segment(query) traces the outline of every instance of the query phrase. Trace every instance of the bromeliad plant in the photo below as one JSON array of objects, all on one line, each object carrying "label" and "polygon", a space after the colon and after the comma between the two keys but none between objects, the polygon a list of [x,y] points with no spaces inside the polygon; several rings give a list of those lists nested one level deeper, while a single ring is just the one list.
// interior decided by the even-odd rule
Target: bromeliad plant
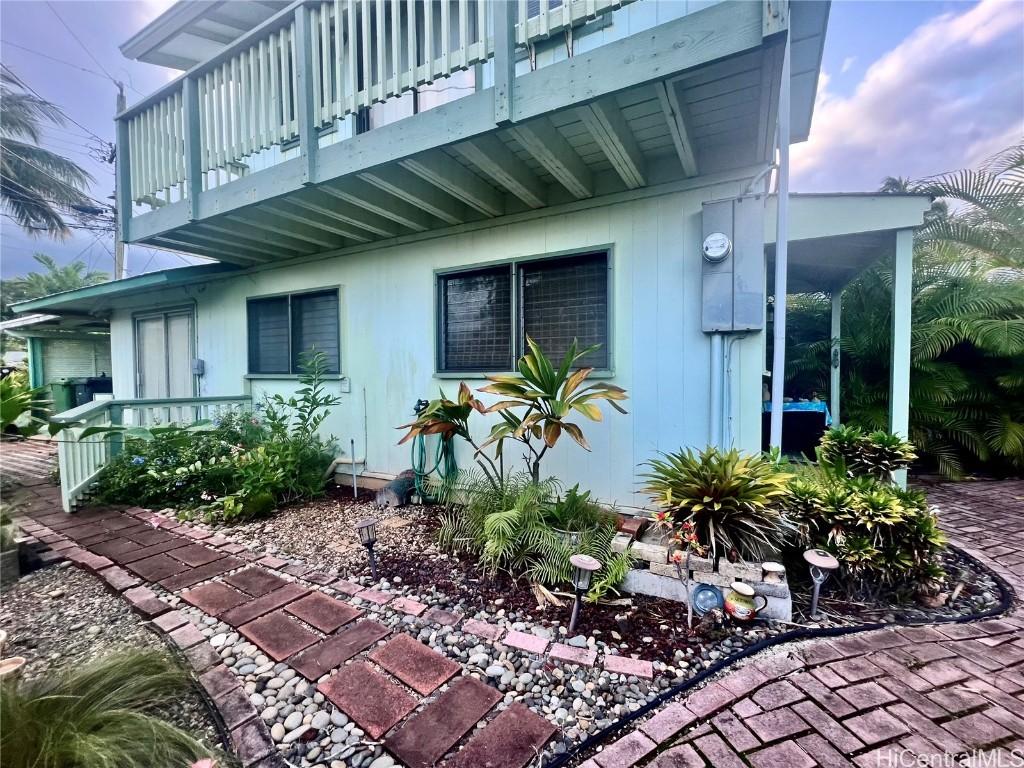
[{"label": "bromeliad plant", "polygon": [[30,388],[24,371],[17,371],[0,380],[0,428],[4,434],[14,433],[26,437],[33,435],[46,425],[46,421],[36,416],[34,412],[49,412],[49,407],[53,403],[47,398],[45,387]]},{"label": "bromeliad plant", "polygon": [[688,450],[668,454],[648,462],[649,471],[642,476],[646,482],[644,489],[662,510],[662,520],[687,539],[688,544],[707,548],[713,558],[723,554],[734,555],[744,559],[762,560],[776,552],[795,530],[785,515],[783,501],[791,475],[777,457],[760,455],[744,456],[735,449],[725,452],[709,447],[699,453]]},{"label": "bromeliad plant", "polygon": [[[439,434],[445,441],[459,436],[473,446],[475,459],[494,488],[504,481],[504,442],[508,439],[521,443],[525,448],[524,460],[533,483],[540,483],[540,463],[547,451],[555,446],[563,432],[589,452],[590,447],[579,425],[568,420],[576,414],[596,422],[602,421],[603,415],[597,403],[604,400],[621,413],[627,413],[617,402],[629,399],[624,389],[606,382],[587,382],[594,368],[573,368],[579,360],[596,349],[597,345],[580,350],[575,339],[557,369],[533,340],[527,337],[529,351],[516,364],[521,375],[495,375],[486,377],[493,383],[478,390],[506,398],[488,407],[475,397],[464,382],[460,384],[458,401],[451,401],[441,391],[441,398],[430,402],[414,421],[398,428],[408,430],[399,445],[419,435]],[[474,411],[483,414],[497,413],[502,421],[492,427],[486,440],[478,446],[471,434],[469,420]],[[494,461],[483,452],[490,445],[494,445]]]},{"label": "bromeliad plant", "polygon": [[855,426],[840,426],[827,431],[821,439],[818,450],[818,462],[830,466],[838,466],[841,461],[850,476],[868,475],[880,480],[891,481],[894,472],[908,467],[917,457],[912,444],[896,435],[882,431],[867,433]]}]

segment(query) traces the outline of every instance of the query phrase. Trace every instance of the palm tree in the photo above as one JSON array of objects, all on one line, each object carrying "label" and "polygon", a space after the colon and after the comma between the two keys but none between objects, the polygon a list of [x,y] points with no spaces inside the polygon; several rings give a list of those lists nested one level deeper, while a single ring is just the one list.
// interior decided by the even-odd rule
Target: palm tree
[{"label": "palm tree", "polygon": [[946,242],[958,244],[971,256],[993,268],[1006,267],[1019,270],[1024,269],[1024,142],[1010,147],[987,160],[977,170],[967,169],[926,179],[915,184],[915,190],[953,201],[956,205],[955,212],[946,218],[929,221],[920,234],[923,242]]},{"label": "palm tree", "polygon": [[88,205],[91,201],[82,191],[93,178],[75,163],[57,154],[39,147],[43,123],[59,126],[65,125],[65,118],[59,108],[30,92],[14,74],[5,68],[0,74],[0,197],[3,207],[22,228],[34,235],[44,232],[55,238],[64,239],[71,233],[61,215],[61,211],[68,211],[74,206]]},{"label": "palm tree", "polygon": [[108,273],[89,270],[84,262],[77,259],[61,268],[51,256],[37,252],[32,258],[45,268],[45,272],[32,272],[9,281],[12,291],[20,296],[20,301],[72,290],[108,281],[110,277]]}]

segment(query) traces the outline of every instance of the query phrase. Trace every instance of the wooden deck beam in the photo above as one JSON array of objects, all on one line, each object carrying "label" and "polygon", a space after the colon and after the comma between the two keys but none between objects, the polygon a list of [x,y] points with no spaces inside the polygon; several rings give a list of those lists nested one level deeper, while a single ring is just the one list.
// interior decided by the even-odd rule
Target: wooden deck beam
[{"label": "wooden deck beam", "polygon": [[646,186],[646,174],[644,158],[630,129],[614,97],[607,97],[577,109],[577,114],[627,187],[631,189]]},{"label": "wooden deck beam", "polygon": [[449,224],[460,224],[467,220],[466,204],[455,199],[444,191],[440,190],[418,176],[398,165],[381,166],[359,175],[361,179],[419,208]]},{"label": "wooden deck beam", "polygon": [[550,119],[545,117],[512,127],[511,132],[523,147],[563,186],[575,197],[579,199],[590,197],[594,194],[592,174],[590,169],[552,123]]},{"label": "wooden deck beam", "polygon": [[543,183],[532,173],[495,134],[487,134],[474,140],[455,145],[455,149],[475,166],[531,208],[542,208],[547,203],[547,190]]},{"label": "wooden deck beam", "polygon": [[402,160],[399,164],[434,186],[461,200],[467,205],[489,217],[500,216],[505,212],[505,203],[502,194],[492,186],[444,152],[439,150],[434,152],[424,153]]}]

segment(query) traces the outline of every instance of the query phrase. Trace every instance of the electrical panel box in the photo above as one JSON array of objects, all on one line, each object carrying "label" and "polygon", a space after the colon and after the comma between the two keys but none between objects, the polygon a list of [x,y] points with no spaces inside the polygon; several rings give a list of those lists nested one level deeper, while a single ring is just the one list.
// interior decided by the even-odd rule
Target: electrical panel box
[{"label": "electrical panel box", "polygon": [[707,332],[734,332],[759,330],[764,327],[765,306],[764,199],[762,195],[750,195],[732,199],[703,203],[701,256],[702,262],[702,331]]}]

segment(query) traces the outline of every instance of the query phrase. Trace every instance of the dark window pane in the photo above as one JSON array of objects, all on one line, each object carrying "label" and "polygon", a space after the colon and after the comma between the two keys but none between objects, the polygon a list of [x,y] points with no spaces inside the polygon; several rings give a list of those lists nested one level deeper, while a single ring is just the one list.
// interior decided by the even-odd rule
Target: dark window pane
[{"label": "dark window pane", "polygon": [[320,293],[292,295],[292,306],[292,370],[295,374],[301,372],[302,354],[314,349],[325,354],[328,373],[340,373],[339,361],[338,296],[337,291],[327,291]]},{"label": "dark window pane", "polygon": [[442,353],[441,368],[447,371],[501,371],[510,369],[512,340],[511,317],[511,286],[510,269],[506,267],[481,270],[442,277],[440,285]]},{"label": "dark window pane", "polygon": [[[581,256],[533,263],[521,266],[520,271],[522,329],[524,333],[538,343],[545,354],[557,367],[575,337],[581,348],[600,343],[600,348],[581,359],[578,364],[583,367],[607,368],[609,364],[608,333],[608,269],[606,253]],[[525,351],[525,337],[520,340],[521,351]]]},{"label": "dark window pane", "polygon": [[265,299],[251,300],[248,304],[248,325],[249,371],[253,373],[289,373],[289,340],[288,301],[287,297]]}]

